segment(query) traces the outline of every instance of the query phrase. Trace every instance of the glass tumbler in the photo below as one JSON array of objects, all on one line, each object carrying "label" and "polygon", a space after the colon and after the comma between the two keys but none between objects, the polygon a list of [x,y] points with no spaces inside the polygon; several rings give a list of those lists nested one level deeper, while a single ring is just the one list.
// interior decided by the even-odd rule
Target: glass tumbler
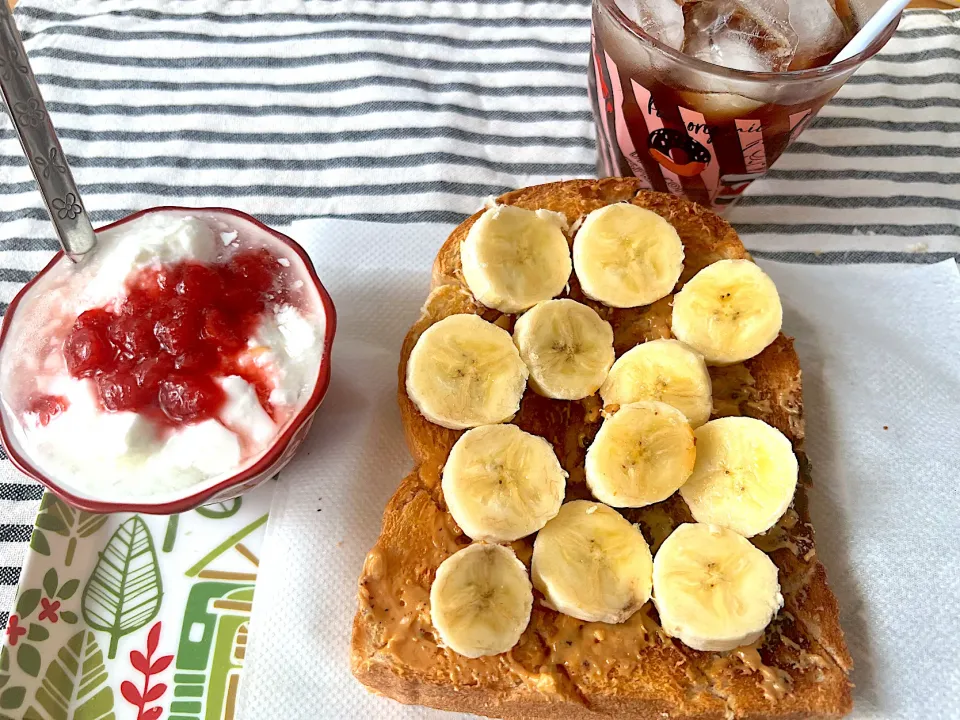
[{"label": "glass tumbler", "polygon": [[898,16],[864,51],[842,62],[806,70],[783,72],[752,72],[723,68],[683,54],[648,35],[618,8],[615,0],[593,0],[590,66],[588,70],[588,85],[597,132],[598,176],[637,176],[644,188],[681,195],[721,213],[733,205],[752,181],[762,176],[854,72],[881,49],[897,29]]}]

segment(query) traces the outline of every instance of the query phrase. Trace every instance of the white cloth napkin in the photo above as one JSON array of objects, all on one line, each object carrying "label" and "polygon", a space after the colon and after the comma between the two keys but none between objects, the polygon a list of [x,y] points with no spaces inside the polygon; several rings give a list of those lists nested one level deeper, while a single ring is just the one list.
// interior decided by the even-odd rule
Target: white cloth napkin
[{"label": "white cloth napkin", "polygon": [[[960,465],[960,319],[960,278],[953,260],[930,266],[808,266],[763,262],[783,295],[786,331],[795,336],[803,367],[807,430],[816,483],[811,505],[821,556],[841,603],[843,623],[856,664],[856,718],[946,718],[960,712],[960,685],[957,681],[960,594],[956,470]],[[271,511],[240,694],[239,719],[444,717],[443,713],[406,706],[368,694],[349,674],[350,625],[356,606],[356,582],[364,557],[379,533],[382,508],[411,464],[405,448],[395,398],[399,344],[426,296],[431,262],[449,228],[441,225],[394,226],[329,220],[295,223],[291,232],[310,252],[337,305],[339,316],[331,387],[306,446],[283,474]]]}]

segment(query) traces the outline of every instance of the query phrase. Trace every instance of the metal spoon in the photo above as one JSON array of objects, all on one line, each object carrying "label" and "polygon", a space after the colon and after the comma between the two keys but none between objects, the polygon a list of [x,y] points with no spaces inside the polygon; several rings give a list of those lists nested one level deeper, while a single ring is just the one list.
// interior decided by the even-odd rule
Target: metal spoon
[{"label": "metal spoon", "polygon": [[75,262],[95,247],[96,237],[51,121],[6,0],[0,0],[0,91],[11,119],[66,256]]}]

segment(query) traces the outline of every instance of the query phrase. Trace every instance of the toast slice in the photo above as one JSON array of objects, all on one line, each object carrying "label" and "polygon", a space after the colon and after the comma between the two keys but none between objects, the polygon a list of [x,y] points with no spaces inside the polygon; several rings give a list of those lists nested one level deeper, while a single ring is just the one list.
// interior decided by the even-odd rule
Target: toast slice
[{"label": "toast slice", "polygon": [[[439,427],[424,419],[405,393],[406,360],[422,331],[452,313],[475,313],[512,331],[514,317],[480,306],[466,287],[460,270],[459,246],[479,212],[456,228],[438,253],[433,270],[433,287],[420,318],[407,335],[401,351],[398,398],[407,441],[415,466],[386,507],[381,536],[366,559],[359,583],[359,608],[353,624],[351,663],[354,675],[371,690],[405,703],[502,718],[593,719],[603,715],[637,719],[686,718],[775,718],[779,720],[840,717],[851,711],[850,659],[839,623],[837,603],[817,558],[807,505],[810,476],[804,454],[800,366],[791,339],[782,335],[756,358],[731,367],[713,368],[714,416],[750,415],[776,426],[791,440],[800,460],[801,475],[793,505],[773,529],[751,540],[777,563],[785,604],[756,645],[725,653],[697,652],[664,635],[651,602],[622,625],[583,622],[548,609],[536,599],[530,624],[511,652],[471,660],[439,646],[429,615],[429,589],[437,567],[447,556],[470,543],[446,511],[440,485],[442,465],[460,432]],[[662,215],[677,229],[687,254],[681,284],[705,266],[720,259],[749,257],[733,228],[710,211],[675,197],[640,190],[634,179],[569,180],[513,191],[499,198],[499,203],[563,212],[572,226],[589,211],[614,202],[629,201]],[[585,452],[601,423],[599,396],[571,402],[546,399],[527,389],[514,422],[524,430],[548,438],[569,475],[566,500],[589,497],[583,469]],[[617,356],[644,340],[670,336],[671,295],[644,308],[614,309],[586,299],[572,276],[568,295],[592,307],[613,325]],[[677,524],[693,521],[677,494],[665,501],[642,509],[620,511],[631,521],[639,523],[654,552]],[[532,537],[512,543],[519,558],[529,566]]]}]

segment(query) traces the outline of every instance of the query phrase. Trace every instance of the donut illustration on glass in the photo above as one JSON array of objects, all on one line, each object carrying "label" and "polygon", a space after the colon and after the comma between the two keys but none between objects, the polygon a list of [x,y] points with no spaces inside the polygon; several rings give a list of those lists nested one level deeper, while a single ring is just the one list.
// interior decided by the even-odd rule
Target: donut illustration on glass
[{"label": "donut illustration on glass", "polygon": [[704,145],[680,131],[667,128],[661,128],[651,132],[648,138],[648,152],[660,165],[681,177],[693,177],[700,174],[707,166],[711,159],[711,155]]}]

